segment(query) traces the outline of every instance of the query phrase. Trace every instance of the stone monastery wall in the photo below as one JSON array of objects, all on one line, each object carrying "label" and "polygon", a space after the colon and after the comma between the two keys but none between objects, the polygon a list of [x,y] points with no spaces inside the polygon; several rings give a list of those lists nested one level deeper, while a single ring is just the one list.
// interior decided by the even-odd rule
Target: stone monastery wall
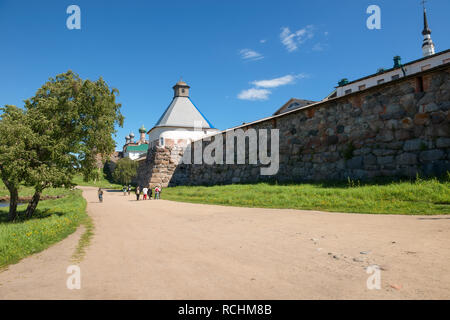
[{"label": "stone monastery wall", "polygon": [[[240,126],[239,129],[279,129],[280,144],[279,153],[279,172],[274,176],[260,176],[260,165],[235,165],[180,164],[183,148],[178,146],[154,147],[149,149],[146,160],[140,164],[138,178],[139,184],[155,186],[161,183],[162,187],[176,185],[225,184],[263,181],[267,179],[283,182],[292,181],[345,180],[349,177],[353,179],[372,179],[378,177],[414,177],[417,173],[428,176],[439,176],[450,170],[450,63],[445,65],[345,96],[318,103],[287,113]],[[204,140],[202,145],[206,146],[211,142]],[[225,144],[225,133],[222,131],[223,139]]]}]

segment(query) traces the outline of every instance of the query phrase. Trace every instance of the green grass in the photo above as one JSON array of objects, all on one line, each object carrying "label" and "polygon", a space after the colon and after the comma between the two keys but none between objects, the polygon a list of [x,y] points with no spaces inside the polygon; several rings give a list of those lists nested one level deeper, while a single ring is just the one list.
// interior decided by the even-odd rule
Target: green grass
[{"label": "green grass", "polygon": [[87,181],[89,182],[84,181],[82,175],[76,175],[73,180],[73,183],[80,186],[89,186],[105,188],[112,189],[122,189],[123,186],[119,184],[113,183],[106,179],[106,176],[102,174],[100,179],[96,181]]},{"label": "green grass", "polygon": [[[51,188],[47,189],[44,189],[42,196],[59,196],[57,195],[63,196],[68,194],[71,192],[69,189],[63,188]],[[19,190],[19,196],[21,197],[28,196],[32,196],[34,193],[34,188],[30,187],[21,186]],[[9,196],[9,192],[1,180],[0,181],[0,196]]]},{"label": "green grass", "polygon": [[[99,180],[95,181],[89,181],[87,182],[83,181],[83,177],[80,175],[76,175],[73,180],[74,183],[79,186],[91,186],[112,189],[122,189],[123,185],[112,183],[103,176]],[[70,190],[65,188],[50,188],[44,190],[42,196],[49,196],[66,195],[70,193]],[[20,197],[31,196],[34,194],[34,189],[31,187],[21,186],[19,191]],[[0,196],[9,196],[9,192],[0,178]]]},{"label": "green grass", "polygon": [[7,221],[7,214],[8,208],[0,208],[0,268],[16,262],[27,256],[41,251],[53,244],[63,239],[75,231],[80,224],[87,222],[86,206],[86,202],[82,196],[80,190],[74,190],[67,193],[66,197],[54,200],[41,201],[33,218],[25,220],[23,216],[23,212],[26,207],[20,207],[19,220],[13,223]]},{"label": "green grass", "polygon": [[78,263],[83,259],[85,255],[86,249],[89,245],[94,234],[94,226],[92,218],[90,216],[86,215],[85,219],[81,222],[85,226],[85,230],[83,234],[80,239],[74,254],[73,253],[72,260],[74,263]]},{"label": "green grass", "polygon": [[356,213],[397,214],[423,215],[450,214],[450,180],[441,181],[434,179],[427,180],[417,179],[416,181],[361,184],[353,182],[345,183],[314,183],[279,185],[263,183],[248,185],[231,185],[204,187],[183,186],[163,189],[162,198],[176,201],[234,206],[270,208],[286,208]]}]

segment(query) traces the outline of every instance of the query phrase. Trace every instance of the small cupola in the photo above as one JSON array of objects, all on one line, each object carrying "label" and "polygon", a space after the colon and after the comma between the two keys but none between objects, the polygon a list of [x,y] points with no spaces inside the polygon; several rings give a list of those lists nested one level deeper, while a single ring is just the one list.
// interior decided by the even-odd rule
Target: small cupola
[{"label": "small cupola", "polygon": [[190,86],[186,85],[188,84],[181,79],[173,86],[174,93],[174,97],[189,97],[189,92]]},{"label": "small cupola", "polygon": [[401,62],[401,58],[400,56],[396,56],[392,59],[394,60],[394,64],[393,68],[400,68],[402,66]]},{"label": "small cupola", "polygon": [[338,82],[338,86],[341,87],[347,85],[349,82],[347,78],[344,78]]}]

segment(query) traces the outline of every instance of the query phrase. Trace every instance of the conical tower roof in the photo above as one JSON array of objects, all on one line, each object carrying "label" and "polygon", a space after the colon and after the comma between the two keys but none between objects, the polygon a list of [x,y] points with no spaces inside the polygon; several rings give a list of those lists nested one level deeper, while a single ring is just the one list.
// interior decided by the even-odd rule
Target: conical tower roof
[{"label": "conical tower roof", "polygon": [[213,128],[212,124],[210,123],[193,103],[189,97],[174,97],[171,103],[160,118],[155,125],[155,127],[177,127],[192,128],[196,127],[207,128]]},{"label": "conical tower roof", "polygon": [[178,92],[179,87],[189,87],[184,81],[180,80],[174,87],[174,97],[170,104],[157,122],[154,127],[170,127],[193,128],[200,127],[203,129],[214,129],[212,125],[193,103],[187,93],[183,92]]}]

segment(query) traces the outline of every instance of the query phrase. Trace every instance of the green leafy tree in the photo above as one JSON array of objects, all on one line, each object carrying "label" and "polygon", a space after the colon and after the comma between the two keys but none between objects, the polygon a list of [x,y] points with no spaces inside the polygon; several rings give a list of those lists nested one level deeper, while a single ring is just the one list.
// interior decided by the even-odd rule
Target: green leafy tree
[{"label": "green leafy tree", "polygon": [[115,167],[112,175],[114,180],[119,183],[127,185],[131,183],[132,179],[136,176],[137,172],[138,164],[137,162],[132,160],[129,158],[123,158],[119,160],[118,160]]},{"label": "green leafy tree", "polygon": [[123,125],[123,117],[120,111],[121,105],[115,102],[118,93],[117,89],[110,89],[102,78],[96,81],[83,80],[75,73],[69,71],[50,79],[36,92],[35,96],[25,101],[26,118],[30,129],[39,139],[32,139],[27,148],[33,155],[25,165],[25,174],[22,176],[25,184],[34,187],[35,192],[26,210],[26,216],[31,217],[37,207],[43,190],[50,187],[71,187],[73,175],[80,170],[86,180],[95,176],[97,172],[97,158],[99,154],[105,160],[114,150],[115,145],[112,135],[116,132],[115,125]]},{"label": "green leafy tree", "polygon": [[35,154],[31,146],[39,137],[31,130],[26,113],[22,109],[12,106],[7,106],[0,108],[1,113],[0,120],[0,175],[2,180],[10,193],[10,203],[8,216],[9,220],[15,220],[17,216],[17,207],[20,184],[24,182],[28,169]]}]

